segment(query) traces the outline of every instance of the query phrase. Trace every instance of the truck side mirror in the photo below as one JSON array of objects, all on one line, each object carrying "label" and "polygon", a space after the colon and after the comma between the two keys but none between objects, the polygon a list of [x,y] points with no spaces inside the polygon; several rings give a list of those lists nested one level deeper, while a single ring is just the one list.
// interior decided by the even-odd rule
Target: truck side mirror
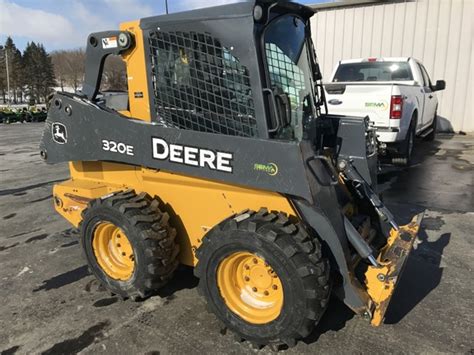
[{"label": "truck side mirror", "polygon": [[444,90],[446,86],[446,82],[443,80],[437,80],[435,85],[433,89],[433,91],[439,91]]}]

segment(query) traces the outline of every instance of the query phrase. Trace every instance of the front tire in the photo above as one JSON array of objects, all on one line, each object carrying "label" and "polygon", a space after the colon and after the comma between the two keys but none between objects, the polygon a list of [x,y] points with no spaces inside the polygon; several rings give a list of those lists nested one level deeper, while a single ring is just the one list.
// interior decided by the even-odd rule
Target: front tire
[{"label": "front tire", "polygon": [[158,208],[158,202],[145,193],[136,194],[130,190],[117,193],[109,197],[92,200],[82,214],[81,231],[81,238],[83,250],[90,270],[102,284],[112,292],[124,298],[130,298],[134,300],[146,297],[164,285],[172,276],[178,264],[177,258],[179,247],[175,241],[176,232],[168,223],[169,216]]},{"label": "front tire", "polygon": [[329,263],[321,254],[321,246],[318,240],[311,237],[300,223],[291,223],[284,214],[269,213],[265,208],[258,212],[246,211],[217,225],[206,235],[196,253],[199,260],[195,270],[196,276],[200,278],[198,289],[206,301],[210,310],[240,339],[249,341],[256,346],[271,345],[278,346],[284,344],[291,346],[295,345],[297,339],[308,336],[323,314],[327,306],[330,293],[329,274]]}]

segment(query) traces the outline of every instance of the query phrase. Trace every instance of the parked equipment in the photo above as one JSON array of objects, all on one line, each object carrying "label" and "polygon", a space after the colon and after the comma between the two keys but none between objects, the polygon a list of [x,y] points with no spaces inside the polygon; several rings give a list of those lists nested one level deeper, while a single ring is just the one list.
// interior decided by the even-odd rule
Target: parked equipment
[{"label": "parked equipment", "polygon": [[[179,263],[195,267],[195,274],[200,280],[198,288],[212,312],[239,337],[258,345],[294,345],[297,340],[310,334],[326,309],[331,291],[338,296],[356,313],[367,318],[374,325],[380,325],[419,227],[421,216],[416,216],[410,224],[401,227],[375,193],[377,158],[375,137],[366,120],[325,114],[320,72],[310,35],[311,9],[292,2],[255,1],[155,17],[122,24],[120,30],[94,33],[87,38],[86,73],[82,95],[57,93],[52,100],[40,149],[42,157],[49,163],[69,162],[71,179],[54,186],[54,201],[57,211],[80,230],[85,257],[94,275],[113,293],[132,299],[147,297],[168,282]],[[122,56],[127,65],[128,83],[128,110],[114,111],[97,98],[105,58],[112,54]]]}]

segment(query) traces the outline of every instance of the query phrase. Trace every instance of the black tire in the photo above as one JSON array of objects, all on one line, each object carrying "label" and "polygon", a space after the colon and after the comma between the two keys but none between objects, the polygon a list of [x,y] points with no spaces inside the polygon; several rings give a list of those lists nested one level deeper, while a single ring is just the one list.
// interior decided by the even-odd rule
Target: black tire
[{"label": "black tire", "polygon": [[392,164],[399,166],[410,166],[415,143],[416,133],[416,117],[413,117],[410,124],[408,131],[404,140],[401,144],[399,154],[392,157]]},{"label": "black tire", "polygon": [[[268,345],[277,347],[281,345],[294,346],[297,339],[304,338],[310,334],[326,309],[330,295],[329,262],[322,257],[320,241],[310,236],[300,223],[293,223],[283,214],[270,213],[264,208],[258,212],[246,211],[217,225],[203,238],[203,242],[196,252],[199,261],[195,269],[195,275],[200,279],[198,290],[207,302],[208,307],[227,328],[234,332],[239,340],[247,340],[257,347]],[[284,303],[277,318],[268,323],[254,324],[245,321],[227,307],[217,285],[216,275],[219,264],[228,256],[240,251],[258,253],[276,272],[283,286]]]},{"label": "black tire", "polygon": [[432,130],[425,138],[426,141],[434,141],[436,135],[437,125],[437,120],[438,120],[437,116],[437,112],[435,110],[434,119],[433,117],[433,122],[430,127]]},{"label": "black tire", "polygon": [[[146,297],[164,285],[171,278],[178,264],[177,256],[179,252],[179,246],[175,241],[176,230],[168,224],[169,216],[158,209],[158,202],[145,193],[136,194],[131,190],[117,193],[109,197],[92,200],[82,213],[81,232],[82,247],[90,270],[102,284],[112,292],[124,298],[130,298],[134,300]],[[122,229],[131,245],[134,258],[134,270],[129,279],[123,281],[112,278],[100,267],[93,250],[92,244],[95,228],[102,222],[109,222]]]}]

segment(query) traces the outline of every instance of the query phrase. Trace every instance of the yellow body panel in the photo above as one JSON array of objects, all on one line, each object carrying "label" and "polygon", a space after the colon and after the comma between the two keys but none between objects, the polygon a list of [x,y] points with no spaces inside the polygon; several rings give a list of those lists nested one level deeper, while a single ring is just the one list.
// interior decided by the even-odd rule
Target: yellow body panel
[{"label": "yellow body panel", "polygon": [[162,201],[160,208],[170,214],[172,224],[178,231],[178,241],[181,247],[180,258],[181,262],[188,265],[195,265],[196,261],[194,251],[201,243],[202,238],[208,230],[231,215],[246,209],[258,210],[262,207],[296,216],[296,213],[286,197],[278,193],[252,189],[183,175],[120,164],[104,162],[75,162],[70,164],[71,180],[55,185],[54,192],[55,199],[61,201],[60,205],[56,204],[57,211],[74,225],[78,226],[81,220],[81,212],[86,206],[90,199],[102,197],[112,192],[128,189],[134,189],[137,193],[145,192]]},{"label": "yellow body panel", "polygon": [[133,34],[135,44],[132,49],[126,52],[123,56],[127,69],[129,100],[129,111],[121,111],[121,113],[128,116],[146,121],[150,121],[150,101],[147,80],[146,62],[144,45],[143,34],[139,26],[139,21],[133,21],[120,24],[120,30],[129,32]]}]

